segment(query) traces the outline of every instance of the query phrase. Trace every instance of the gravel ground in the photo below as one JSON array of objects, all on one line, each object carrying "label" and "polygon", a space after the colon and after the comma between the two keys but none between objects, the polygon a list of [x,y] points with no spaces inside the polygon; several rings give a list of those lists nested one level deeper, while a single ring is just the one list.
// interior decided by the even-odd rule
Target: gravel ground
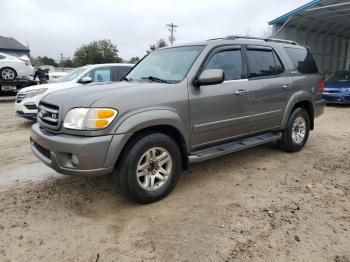
[{"label": "gravel ground", "polygon": [[[299,153],[291,154],[279,151],[274,144],[262,146],[191,166],[190,171],[184,172],[176,188],[166,199],[150,205],[142,206],[128,202],[120,196],[111,178],[77,178],[57,175],[52,171],[46,180],[17,180],[12,183],[0,185],[0,261],[338,261],[350,261],[350,107],[327,107],[325,113],[316,122],[316,130],[311,133],[307,146]],[[10,170],[37,167],[38,173],[41,165],[30,152],[29,145],[30,122],[14,117],[13,103],[0,103],[0,177]],[[36,174],[35,168],[29,173]]]}]

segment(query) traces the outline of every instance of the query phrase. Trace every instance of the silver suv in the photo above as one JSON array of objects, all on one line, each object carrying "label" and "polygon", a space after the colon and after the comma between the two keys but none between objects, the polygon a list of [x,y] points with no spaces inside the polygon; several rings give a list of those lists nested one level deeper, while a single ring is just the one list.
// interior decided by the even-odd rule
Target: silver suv
[{"label": "silver suv", "polygon": [[83,86],[52,93],[44,97],[39,104],[38,115],[38,123],[33,125],[31,135],[31,146],[34,154],[46,164],[60,173],[72,175],[100,175],[113,174],[123,194],[140,203],[154,202],[166,196],[175,187],[182,169],[187,169],[189,164],[209,159],[265,143],[276,141],[285,151],[294,152],[301,150],[307,141],[310,132],[314,127],[314,119],[324,111],[324,102],[322,98],[323,84],[315,63],[308,49],[293,42],[274,39],[249,38],[232,36],[225,38],[164,48],[152,52],[138,63],[121,82],[91,86],[88,90]]}]

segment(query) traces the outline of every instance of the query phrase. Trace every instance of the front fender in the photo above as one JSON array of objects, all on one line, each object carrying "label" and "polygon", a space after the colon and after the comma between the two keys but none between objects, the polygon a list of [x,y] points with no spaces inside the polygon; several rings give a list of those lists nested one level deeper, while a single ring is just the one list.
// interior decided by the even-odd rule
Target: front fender
[{"label": "front fender", "polygon": [[169,126],[177,129],[182,136],[186,144],[187,148],[190,148],[189,139],[189,132],[187,126],[183,120],[178,114],[173,111],[169,110],[160,109],[158,110],[151,110],[138,113],[132,115],[127,118],[116,127],[115,133],[117,134],[130,133],[134,133],[147,128],[157,126]]}]

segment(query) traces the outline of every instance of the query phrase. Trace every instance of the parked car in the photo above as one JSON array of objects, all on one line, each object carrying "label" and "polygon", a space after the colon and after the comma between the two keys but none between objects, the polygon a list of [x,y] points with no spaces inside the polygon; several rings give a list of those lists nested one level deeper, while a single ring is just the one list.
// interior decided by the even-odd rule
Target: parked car
[{"label": "parked car", "polygon": [[325,87],[324,91],[323,96],[327,103],[346,104],[350,104],[350,71],[338,71],[331,75],[325,82]]},{"label": "parked car", "polygon": [[48,82],[51,83],[53,83],[60,82],[61,78],[67,75],[69,73],[65,72],[59,72],[53,71],[55,72],[49,72],[48,74],[49,78]]},{"label": "parked car", "polygon": [[8,55],[4,53],[0,53],[0,80],[3,80],[8,81],[13,80],[17,77],[22,77],[31,75],[35,74],[29,58],[26,56],[22,56],[18,58]]},{"label": "parked car", "polygon": [[38,105],[41,98],[48,94],[56,91],[88,84],[95,83],[119,81],[125,74],[127,74],[134,65],[132,64],[116,64],[105,64],[89,65],[77,68],[61,78],[59,82],[32,86],[21,89],[17,94],[16,98],[15,107],[17,116],[29,119],[35,120],[36,118]]},{"label": "parked car", "polygon": [[149,203],[165,197],[174,187],[178,180],[181,168],[187,169],[189,164],[224,155],[233,152],[273,141],[277,141],[281,148],[290,152],[300,151],[307,142],[310,130],[314,129],[314,119],[324,112],[324,102],[322,95],[323,82],[309,50],[293,42],[270,39],[250,39],[239,37],[227,37],[227,38],[169,47],[153,51],[136,65],[121,82],[117,83],[91,86],[89,89],[81,87],[57,92],[44,96],[39,105],[38,122],[32,126],[31,137],[31,148],[35,155],[47,165],[60,173],[72,175],[104,175],[113,173],[122,194],[141,203]]}]

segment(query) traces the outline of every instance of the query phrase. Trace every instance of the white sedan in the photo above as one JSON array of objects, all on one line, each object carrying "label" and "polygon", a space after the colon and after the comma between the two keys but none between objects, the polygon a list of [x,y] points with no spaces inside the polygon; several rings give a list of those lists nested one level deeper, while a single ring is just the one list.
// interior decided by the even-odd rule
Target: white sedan
[{"label": "white sedan", "polygon": [[17,93],[15,105],[16,111],[16,115],[25,118],[33,120],[36,120],[37,109],[41,98],[50,93],[61,90],[80,86],[91,83],[112,82],[118,81],[128,73],[134,65],[132,64],[118,64],[103,64],[89,65],[77,68],[59,79],[57,83],[53,83],[31,86],[22,89]]},{"label": "white sedan", "polygon": [[0,80],[10,81],[15,79],[17,77],[22,77],[32,75],[34,74],[34,70],[31,64],[30,60],[27,56],[23,56],[18,58],[2,53],[0,53]]}]

